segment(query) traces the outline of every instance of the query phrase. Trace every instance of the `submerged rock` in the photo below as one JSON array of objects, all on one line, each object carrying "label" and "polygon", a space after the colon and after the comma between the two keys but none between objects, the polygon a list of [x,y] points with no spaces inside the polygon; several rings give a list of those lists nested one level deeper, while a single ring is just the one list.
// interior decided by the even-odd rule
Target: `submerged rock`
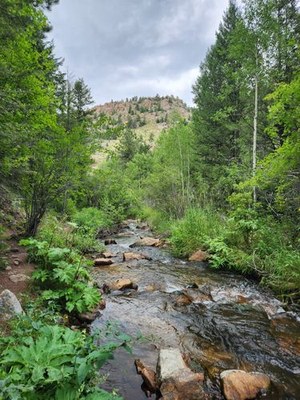
[{"label": "submerged rock", "polygon": [[222,386],[224,395],[227,400],[238,400],[255,399],[259,393],[263,393],[267,391],[270,385],[270,379],[267,375],[260,373],[252,372],[251,374],[241,370],[228,370],[222,372],[220,376],[222,382]]},{"label": "submerged rock", "polygon": [[23,310],[19,301],[15,295],[15,294],[10,291],[7,289],[0,294],[0,319],[4,320],[8,320],[16,314],[22,314]]},{"label": "submerged rock", "polygon": [[161,245],[162,243],[160,240],[152,237],[145,237],[138,240],[129,246],[129,247],[133,248],[135,247],[144,246],[157,247]]},{"label": "submerged rock", "polygon": [[161,349],[159,355],[157,370],[158,379],[160,387],[160,391],[164,400],[199,400],[207,398],[201,385],[204,379],[204,375],[201,373],[193,373],[186,365],[179,350],[180,349]]},{"label": "submerged rock", "polygon": [[146,255],[140,253],[126,252],[124,253],[123,254],[123,261],[144,260],[143,259],[147,260],[151,260],[151,258]]}]

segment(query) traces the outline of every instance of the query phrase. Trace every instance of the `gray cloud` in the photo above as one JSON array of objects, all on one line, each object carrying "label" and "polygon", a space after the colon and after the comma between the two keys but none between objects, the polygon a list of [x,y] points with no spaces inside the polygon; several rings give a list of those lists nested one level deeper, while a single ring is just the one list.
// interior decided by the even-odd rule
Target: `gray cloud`
[{"label": "gray cloud", "polygon": [[54,40],[56,56],[65,58],[64,66],[77,77],[82,77],[91,88],[95,103],[100,104],[112,99],[116,100],[128,97],[154,95],[158,93],[162,95],[169,94],[177,95],[190,104],[192,103],[191,87],[199,73],[199,64],[203,59],[209,46],[213,43],[215,34],[229,0],[60,0],[59,4],[47,15],[53,28],[49,38]]}]

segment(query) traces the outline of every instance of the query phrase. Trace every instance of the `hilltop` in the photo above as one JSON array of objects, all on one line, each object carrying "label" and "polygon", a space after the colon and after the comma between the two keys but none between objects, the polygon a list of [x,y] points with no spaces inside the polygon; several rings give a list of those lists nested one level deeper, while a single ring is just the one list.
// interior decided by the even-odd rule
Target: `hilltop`
[{"label": "hilltop", "polygon": [[129,128],[134,130],[146,140],[151,141],[156,140],[162,130],[169,127],[174,116],[178,115],[184,119],[189,120],[191,116],[191,110],[182,100],[177,97],[171,96],[161,96],[157,95],[154,97],[132,97],[134,98],[118,101],[113,101],[100,105],[95,106],[93,110],[96,116],[99,116],[103,114],[110,116],[116,123],[122,124],[126,124]]}]

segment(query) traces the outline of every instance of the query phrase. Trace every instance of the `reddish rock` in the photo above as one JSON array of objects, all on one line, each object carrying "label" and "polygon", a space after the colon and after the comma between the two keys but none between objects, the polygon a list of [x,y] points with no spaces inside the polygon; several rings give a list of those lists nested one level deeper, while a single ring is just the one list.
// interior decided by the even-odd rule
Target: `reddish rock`
[{"label": "reddish rock", "polygon": [[212,298],[209,292],[205,293],[200,290],[194,289],[186,289],[185,288],[184,293],[190,300],[192,302],[198,304],[196,303],[201,303],[209,301],[212,301]]},{"label": "reddish rock", "polygon": [[110,289],[113,290],[119,290],[121,291],[127,289],[137,289],[137,285],[133,283],[130,279],[124,278],[120,279],[119,279],[115,282],[109,285]]},{"label": "reddish rock", "polygon": [[112,264],[114,262],[110,259],[106,258],[98,258],[94,260],[94,266],[107,266]]},{"label": "reddish rock", "polygon": [[202,262],[207,260],[209,256],[208,253],[205,252],[201,250],[199,250],[197,251],[189,257],[189,261],[193,261]]},{"label": "reddish rock", "polygon": [[151,260],[151,258],[145,255],[140,253],[126,252],[124,253],[123,254],[123,261],[141,260],[145,259],[147,260]]},{"label": "reddish rock", "polygon": [[152,237],[145,237],[138,240],[134,243],[130,245],[131,248],[135,247],[144,246],[157,247],[161,245],[162,244],[160,240]]},{"label": "reddish rock", "polygon": [[202,384],[205,376],[201,373],[193,373],[186,365],[179,350],[177,349],[162,349],[160,351],[157,369],[158,379],[160,386],[160,391],[164,400],[199,400],[206,399],[206,394],[205,394],[201,384]]},{"label": "reddish rock", "polygon": [[146,366],[145,365],[145,364],[138,359],[136,359],[135,362],[137,373],[141,375],[146,386],[150,393],[155,393],[158,389],[156,373],[150,368]]},{"label": "reddish rock", "polygon": [[191,304],[192,301],[191,300],[186,294],[182,294],[178,295],[175,299],[175,304],[178,306],[185,306]]},{"label": "reddish rock", "polygon": [[270,385],[270,379],[266,374],[252,372],[250,373],[240,370],[228,370],[222,372],[220,376],[222,383],[222,387],[224,395],[227,400],[240,400],[255,399],[259,393],[263,393],[267,391]]}]

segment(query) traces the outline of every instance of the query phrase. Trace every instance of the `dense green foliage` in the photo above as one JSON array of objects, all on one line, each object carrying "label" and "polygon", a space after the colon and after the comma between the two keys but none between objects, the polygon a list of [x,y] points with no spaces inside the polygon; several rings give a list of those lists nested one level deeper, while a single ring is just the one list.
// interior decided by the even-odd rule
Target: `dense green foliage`
[{"label": "dense green foliage", "polygon": [[[36,311],[28,309],[28,316],[22,316],[14,320],[11,326],[11,334],[7,337],[0,337],[0,348],[2,355],[0,363],[0,400],[20,399],[33,400],[43,399],[70,400],[114,400],[121,400],[119,396],[101,390],[98,385],[104,379],[98,372],[101,367],[112,355],[115,349],[127,343],[130,338],[117,332],[112,335],[111,331],[104,344],[96,345],[97,338],[106,336],[106,332],[96,333],[92,336],[58,325],[58,319],[48,312],[44,314],[44,322],[36,317]],[[38,314],[41,318],[41,309]]]},{"label": "dense green foliage", "polygon": [[35,239],[24,239],[20,243],[27,247],[29,259],[37,264],[39,268],[35,271],[32,276],[42,290],[42,298],[47,301],[51,301],[55,300],[62,309],[71,312],[79,313],[89,311],[96,307],[100,300],[100,295],[99,290],[90,285],[91,278],[88,269],[88,261],[83,259],[78,253],[68,248],[50,247],[48,241],[41,242]]}]

